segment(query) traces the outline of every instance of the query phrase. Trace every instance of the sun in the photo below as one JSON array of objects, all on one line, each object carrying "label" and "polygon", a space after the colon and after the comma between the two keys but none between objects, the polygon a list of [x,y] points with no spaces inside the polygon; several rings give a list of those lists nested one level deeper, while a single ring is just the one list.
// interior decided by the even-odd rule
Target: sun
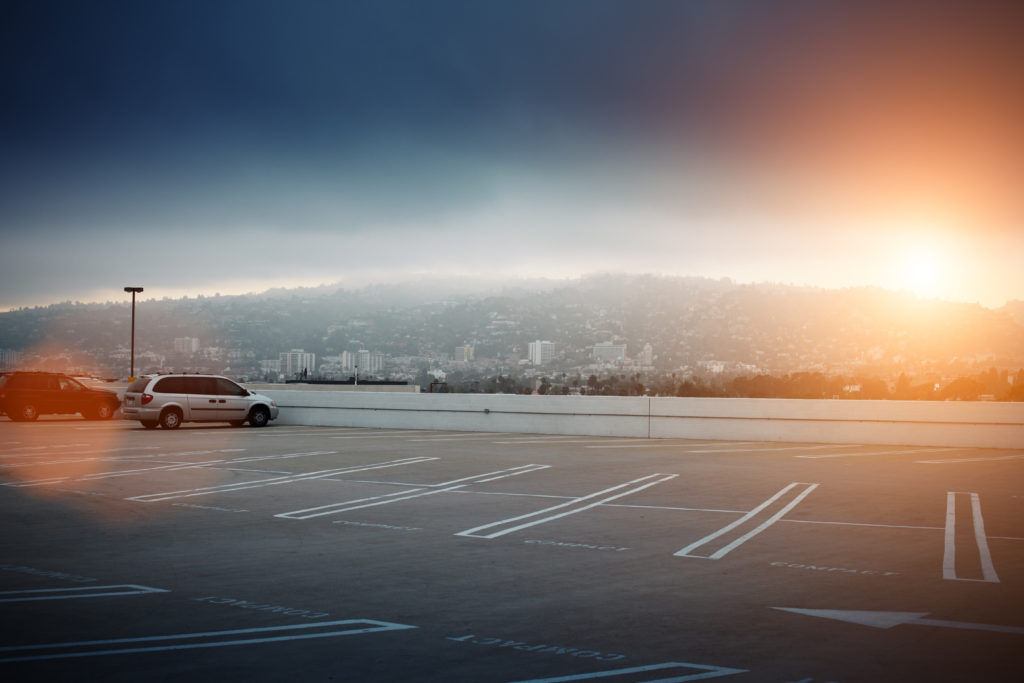
[{"label": "sun", "polygon": [[902,264],[902,279],[904,288],[923,298],[939,298],[945,289],[945,280],[948,275],[944,260],[936,250],[927,248],[916,248],[907,253]]}]

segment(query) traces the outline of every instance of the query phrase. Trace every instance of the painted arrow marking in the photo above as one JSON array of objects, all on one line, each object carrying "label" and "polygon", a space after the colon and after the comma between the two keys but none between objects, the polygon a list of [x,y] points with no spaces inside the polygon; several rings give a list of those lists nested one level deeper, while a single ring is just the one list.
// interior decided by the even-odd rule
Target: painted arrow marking
[{"label": "painted arrow marking", "polygon": [[972,630],[977,630],[1024,635],[1024,627],[997,625],[930,619],[922,618],[930,614],[926,612],[896,612],[865,610],[828,610],[773,607],[773,609],[811,616],[848,622],[878,628],[887,629],[906,624]]}]

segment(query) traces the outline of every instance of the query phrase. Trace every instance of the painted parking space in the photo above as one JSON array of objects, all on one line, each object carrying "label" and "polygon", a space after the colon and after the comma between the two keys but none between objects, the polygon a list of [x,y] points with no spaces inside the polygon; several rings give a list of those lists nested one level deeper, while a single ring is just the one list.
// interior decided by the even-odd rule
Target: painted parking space
[{"label": "painted parking space", "polygon": [[[924,657],[939,661],[968,633],[990,634],[975,652],[951,664],[953,672],[982,672],[975,680],[994,680],[999,667],[1023,664],[1018,649],[999,639],[1018,639],[1016,612],[1024,585],[1024,522],[1020,513],[1022,461],[1017,452],[859,445],[687,441],[458,432],[272,426],[266,429],[185,428],[172,433],[112,425],[79,431],[69,421],[46,433],[0,423],[0,497],[7,543],[0,570],[0,600],[62,594],[98,597],[9,602],[31,623],[32,638],[5,630],[3,647],[48,646],[38,652],[13,650],[7,665],[60,673],[85,651],[112,681],[164,670],[182,656],[197,657],[208,681],[239,670],[260,681],[288,675],[261,654],[264,646],[284,658],[300,656],[322,678],[343,659],[359,680],[704,680],[907,680]],[[879,647],[883,637],[910,648],[881,671],[848,651]],[[828,611],[915,615],[883,629],[884,617],[827,618]],[[349,637],[343,633],[371,627],[366,620],[403,627]],[[778,653],[803,648],[793,661],[764,654],[766,641]],[[929,626],[941,642],[923,643],[912,634]],[[828,639],[807,642],[823,630],[848,643],[839,649]],[[140,628],[87,629],[119,619]],[[130,600],[158,600],[149,616]],[[339,624],[289,630],[298,620]],[[167,593],[98,596],[149,588]],[[983,625],[972,630],[928,623]]]}]

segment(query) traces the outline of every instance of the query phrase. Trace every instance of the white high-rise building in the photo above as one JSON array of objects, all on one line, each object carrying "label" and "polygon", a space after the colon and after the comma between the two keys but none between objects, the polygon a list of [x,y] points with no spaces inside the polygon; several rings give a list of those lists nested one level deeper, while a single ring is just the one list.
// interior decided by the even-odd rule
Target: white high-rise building
[{"label": "white high-rise building", "polygon": [[623,361],[626,357],[626,344],[614,344],[610,342],[601,342],[592,347],[593,359],[600,361]]},{"label": "white high-rise building", "polygon": [[8,349],[0,349],[0,370],[4,370],[13,369],[17,364],[20,358],[20,353],[12,349]]},{"label": "white high-rise building", "polygon": [[288,377],[300,374],[305,370],[309,374],[315,373],[316,367],[316,354],[304,352],[304,349],[291,349],[289,352],[279,352],[280,372]]},{"label": "white high-rise building", "polygon": [[364,349],[360,349],[356,355],[358,362],[358,369],[361,376],[376,375],[382,372],[384,364],[384,354],[379,352],[374,352]]},{"label": "white high-rise building", "polygon": [[175,338],[173,343],[175,353],[194,353],[198,351],[200,347],[200,339],[195,337],[184,337],[180,338]]},{"label": "white high-rise building", "polygon": [[550,362],[554,359],[555,353],[555,343],[548,341],[537,340],[529,343],[529,351],[528,349],[529,361],[534,365],[542,365]]}]

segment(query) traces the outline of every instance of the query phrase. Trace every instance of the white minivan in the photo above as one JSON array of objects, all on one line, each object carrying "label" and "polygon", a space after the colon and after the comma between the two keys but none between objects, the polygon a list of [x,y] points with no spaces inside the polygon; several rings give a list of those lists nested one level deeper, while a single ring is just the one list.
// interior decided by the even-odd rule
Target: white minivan
[{"label": "white minivan", "polygon": [[159,425],[166,429],[176,429],[184,422],[227,422],[234,426],[240,426],[246,422],[255,427],[262,427],[278,417],[278,408],[273,400],[268,397],[248,390],[228,378],[214,375],[178,374],[137,378],[127,388],[122,405],[122,411],[126,419],[138,419],[145,428],[152,429]]}]

